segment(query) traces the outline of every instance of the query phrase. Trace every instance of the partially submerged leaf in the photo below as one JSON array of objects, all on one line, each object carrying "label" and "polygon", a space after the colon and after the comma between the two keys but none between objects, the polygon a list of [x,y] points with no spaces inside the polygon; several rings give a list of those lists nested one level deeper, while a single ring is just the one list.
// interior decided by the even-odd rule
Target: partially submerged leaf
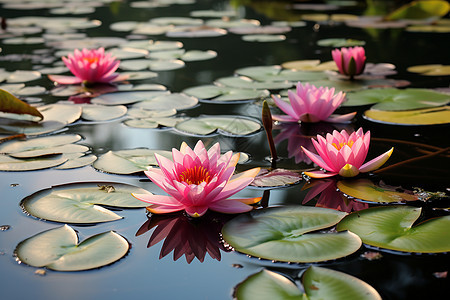
[{"label": "partially submerged leaf", "polygon": [[[35,108],[24,102],[20,100],[8,92],[4,90],[0,89],[0,112],[15,114],[24,114],[36,117],[29,120],[34,120],[38,121],[43,119],[43,115]],[[0,116],[5,116],[3,115],[0,114]]]},{"label": "partially submerged leaf", "polygon": [[[133,197],[132,193],[136,192],[148,194],[151,193],[135,186],[120,183],[102,182],[81,182],[61,185],[39,191],[25,198],[21,201],[21,205],[26,212],[38,218],[62,223],[87,224],[112,221],[122,219],[119,215],[99,205],[105,205],[110,207],[133,208],[138,208],[147,206],[147,204]],[[104,187],[111,187],[110,189],[102,188]]]},{"label": "partially submerged leaf", "polygon": [[411,193],[401,192],[395,190],[395,188],[386,186],[376,185],[367,179],[357,179],[355,180],[342,180],[337,182],[337,186],[340,190],[342,192],[347,195],[357,199],[378,203],[396,203],[408,201],[414,201],[419,200],[417,196]]},{"label": "partially submerged leaf", "polygon": [[237,116],[202,116],[204,117],[192,118],[179,123],[175,127],[176,129],[189,134],[200,135],[208,135],[217,132],[226,135],[236,135],[240,136],[244,135],[248,135],[261,129],[260,123],[249,118]]},{"label": "partially submerged leaf", "polygon": [[401,111],[384,111],[372,109],[368,110],[364,112],[364,117],[371,121],[382,123],[400,125],[429,125],[446,124],[450,123],[450,106],[443,106],[441,107],[431,108],[411,110]]},{"label": "partially submerged leaf", "polygon": [[98,268],[112,263],[123,257],[129,251],[129,245],[126,239],[120,235],[112,231],[106,232],[92,236],[80,243],[78,243],[77,233],[68,224],[60,227],[48,230],[35,235],[19,243],[15,249],[15,253],[20,261],[34,267],[44,267],[58,271],[78,271]]},{"label": "partially submerged leaf", "polygon": [[296,172],[284,169],[275,169],[270,171],[264,170],[266,172],[261,172],[256,176],[254,180],[251,184],[252,186],[261,187],[276,187],[287,186],[295,184],[302,180],[302,175]]}]

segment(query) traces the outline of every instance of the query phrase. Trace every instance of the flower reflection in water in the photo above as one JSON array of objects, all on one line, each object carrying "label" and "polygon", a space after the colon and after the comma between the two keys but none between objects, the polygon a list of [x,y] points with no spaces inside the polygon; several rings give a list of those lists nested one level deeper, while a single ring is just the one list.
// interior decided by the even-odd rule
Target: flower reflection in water
[{"label": "flower reflection in water", "polygon": [[307,183],[303,186],[302,190],[308,189],[308,192],[303,201],[302,204],[306,204],[314,198],[319,195],[315,207],[321,207],[328,208],[350,213],[350,212],[355,211],[366,209],[369,207],[368,203],[359,202],[345,197],[343,193],[338,190],[336,184],[338,180],[332,179],[324,179],[322,180],[316,180],[312,182]]},{"label": "flower reflection in water", "polygon": [[164,257],[173,251],[173,256],[174,262],[184,255],[188,264],[196,258],[201,262],[203,262],[207,253],[214,259],[221,261],[221,255],[220,250],[224,251],[228,251],[220,241],[220,233],[224,224],[234,216],[211,212],[209,212],[202,218],[191,218],[182,213],[159,215],[152,214],[145,223],[137,231],[136,236],[142,235],[153,228],[155,228],[146,247],[152,247],[164,239],[160,254],[160,259]]}]

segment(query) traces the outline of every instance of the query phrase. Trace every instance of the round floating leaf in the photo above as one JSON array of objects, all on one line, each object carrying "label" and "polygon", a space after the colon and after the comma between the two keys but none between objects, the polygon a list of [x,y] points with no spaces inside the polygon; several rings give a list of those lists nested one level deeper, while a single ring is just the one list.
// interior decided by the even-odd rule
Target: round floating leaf
[{"label": "round floating leaf", "polygon": [[416,19],[425,19],[435,17],[440,17],[444,16],[449,12],[450,8],[450,4],[446,1],[414,1],[404,5],[394,11],[387,16],[386,15],[386,20]]},{"label": "round floating leaf", "polygon": [[256,90],[237,88],[226,87],[215,85],[203,85],[201,86],[194,87],[183,90],[183,92],[187,94],[195,97],[199,99],[204,102],[208,102],[217,103],[224,102],[229,103],[234,101],[239,102],[260,99],[266,98],[270,95],[269,91],[264,89]]},{"label": "round floating leaf", "polygon": [[93,121],[106,121],[115,119],[121,117],[126,114],[127,110],[126,106],[121,105],[111,106],[98,105],[88,104],[84,104],[82,107],[82,118],[86,120]]},{"label": "round floating leaf", "polygon": [[[43,119],[43,115],[35,108],[17,98],[13,95],[6,91],[0,88],[0,112],[12,114],[27,115],[27,119],[33,120],[37,121]],[[6,116],[2,114],[1,116]]]},{"label": "round floating leaf", "polygon": [[268,170],[261,171],[251,184],[252,186],[261,187],[276,187],[292,185],[297,183],[302,180],[302,175],[298,173],[289,170],[283,169],[275,169],[269,172]]},{"label": "round floating leaf", "polygon": [[32,158],[51,155],[62,154],[86,152],[90,149],[86,146],[77,144],[67,144],[65,145],[56,146],[52,147],[48,147],[40,149],[30,150],[22,152],[9,154],[11,156],[17,158]]},{"label": "round floating leaf", "polygon": [[92,99],[91,103],[95,104],[106,105],[122,105],[129,104],[151,99],[161,95],[169,94],[170,92],[166,91],[156,90],[152,90],[148,91],[131,91],[110,93],[101,95]]},{"label": "round floating leaf", "polygon": [[80,224],[88,224],[112,221],[122,219],[119,215],[98,205],[104,205],[112,207],[131,208],[138,208],[147,206],[147,204],[133,197],[131,193],[140,192],[150,194],[146,190],[127,184],[104,182],[85,182],[83,183],[75,183],[56,186],[39,191],[25,198],[21,201],[21,205],[26,212],[38,218],[58,222]]},{"label": "round floating leaf", "polygon": [[285,35],[281,35],[261,34],[250,34],[248,35],[244,35],[242,36],[242,40],[249,42],[275,42],[287,40]]},{"label": "round floating leaf", "polygon": [[40,95],[45,93],[46,91],[47,90],[43,87],[37,86],[28,86],[30,87],[25,87],[16,92],[16,95],[21,96],[27,96]]},{"label": "round floating leaf", "polygon": [[[433,64],[431,65],[424,65],[412,66],[407,68],[407,71],[414,73],[418,73],[422,75],[429,76],[446,76],[450,75],[450,65]],[[449,30],[450,32],[450,27]]]},{"label": "round floating leaf", "polygon": [[347,94],[348,101],[343,104],[345,106],[358,106],[362,105],[375,104],[372,108],[373,109],[389,111],[402,110],[408,110],[441,106],[450,102],[450,95],[445,94],[426,89],[411,88],[405,89],[386,88],[384,89],[372,89],[353,92]]},{"label": "round floating leaf", "polygon": [[62,156],[53,157],[49,158],[29,159],[18,159],[8,156],[4,155],[0,155],[0,171],[27,171],[43,169],[54,167],[62,164],[68,160],[66,157]]},{"label": "round floating leaf", "polygon": [[127,126],[138,128],[158,128],[159,126],[168,127],[173,127],[178,123],[183,121],[187,119],[185,118],[175,118],[165,117],[167,118],[161,117],[154,117],[156,118],[151,118],[131,119],[124,122]]},{"label": "round floating leaf", "polygon": [[59,170],[67,169],[71,169],[78,168],[92,164],[97,158],[95,155],[89,154],[91,155],[80,155],[74,158],[69,158],[69,160],[62,164],[54,168],[57,169],[61,169]]},{"label": "round floating leaf", "polygon": [[374,202],[379,203],[390,203],[397,202],[414,201],[419,200],[417,196],[413,194],[401,192],[396,191],[395,188],[391,187],[376,185],[367,179],[358,179],[356,180],[342,180],[337,182],[337,186],[341,192],[349,196],[366,201]]},{"label": "round floating leaf", "polygon": [[126,76],[127,80],[131,81],[134,80],[141,80],[153,78],[157,77],[159,75],[155,72],[147,71],[143,71],[135,72],[132,71],[128,72],[121,72],[120,74],[124,76]]},{"label": "round floating leaf", "polygon": [[144,57],[148,55],[148,51],[144,49],[124,48],[117,48],[107,51],[113,56],[120,60],[125,59],[134,59]]},{"label": "round floating leaf", "polygon": [[173,50],[150,52],[149,58],[157,60],[156,59],[166,60],[177,59],[181,57],[185,52],[185,50],[183,49],[177,49]]},{"label": "round floating leaf", "polygon": [[337,231],[350,230],[359,236],[365,244],[382,248],[399,251],[423,253],[437,253],[450,251],[450,240],[448,237],[448,229],[450,225],[450,216],[439,217],[431,219],[413,226],[421,214],[421,208],[412,207],[403,205],[401,206],[389,206],[375,207],[350,214],[337,225]]},{"label": "round floating leaf", "polygon": [[77,134],[64,134],[58,135],[44,137],[34,138],[23,141],[19,141],[13,140],[0,144],[0,153],[5,153],[9,154],[14,153],[21,153],[21,152],[37,150],[63,145],[74,143],[80,141],[82,137]]},{"label": "round floating leaf", "polygon": [[243,282],[237,286],[235,295],[238,300],[243,299],[256,299],[261,300],[268,299],[305,299],[314,300],[325,299],[342,300],[353,299],[382,300],[377,291],[371,286],[357,278],[338,271],[328,269],[320,267],[310,266],[303,274],[301,280],[303,287],[304,293],[300,291],[296,284],[284,276],[280,274],[264,269],[256,274],[250,276]]},{"label": "round floating leaf", "polygon": [[165,94],[149,99],[150,100],[140,102],[133,105],[133,108],[140,108],[150,110],[165,110],[174,109],[179,110],[188,109],[193,107],[198,104],[198,99],[181,93],[173,93],[171,94]]},{"label": "round floating leaf", "polygon": [[150,70],[155,71],[167,71],[179,69],[185,66],[184,62],[180,60],[151,60],[149,66]]},{"label": "round floating leaf", "polygon": [[82,108],[76,105],[54,104],[48,104],[50,105],[45,105],[38,108],[41,113],[42,113],[44,117],[43,122],[52,121],[62,122],[66,124],[70,124],[74,122],[80,118],[82,113]]},{"label": "round floating leaf", "polygon": [[106,232],[92,236],[79,244],[76,232],[68,224],[60,227],[42,232],[27,239],[18,244],[15,253],[20,261],[29,265],[36,267],[46,267],[53,270],[62,271],[78,271],[92,269],[104,266],[114,262],[125,256],[129,249],[129,245],[126,239],[120,235],[112,231]]},{"label": "round floating leaf", "polygon": [[185,38],[208,37],[216,37],[226,35],[227,31],[223,29],[214,27],[204,26],[178,26],[169,30],[166,34],[167,37],[178,38],[182,37]]},{"label": "round floating leaf", "polygon": [[175,115],[177,113],[176,109],[160,110],[157,111],[153,110],[148,110],[141,108],[131,108],[130,110],[129,108],[127,115],[134,118],[152,118],[167,117]]},{"label": "round floating leaf", "polygon": [[252,79],[259,81],[271,82],[272,81],[286,81],[284,80],[293,81],[313,81],[327,78],[326,74],[322,72],[316,72],[300,71],[289,69],[282,69],[281,66],[274,65],[272,66],[264,66],[248,67],[239,69],[235,71],[238,75],[246,76]]},{"label": "round floating leaf", "polygon": [[216,80],[216,83],[230,87],[244,89],[260,89],[258,90],[267,89],[283,89],[292,87],[293,84],[291,82],[279,80],[277,81],[265,81],[261,82],[255,81],[245,77],[239,76],[240,77],[232,76],[228,77],[221,78]]},{"label": "round floating leaf", "polygon": [[338,70],[336,65],[334,61],[329,61],[321,63],[320,60],[299,60],[297,61],[292,61],[286,62],[282,64],[282,67],[286,69],[291,69],[303,71],[320,71],[333,70],[337,71]]},{"label": "round floating leaf", "polygon": [[446,124],[450,123],[450,107],[447,106],[433,108],[402,111],[385,111],[371,109],[364,112],[364,117],[371,121],[382,123],[400,125],[429,125]]},{"label": "round floating leaf", "polygon": [[115,151],[109,151],[98,158],[93,165],[97,169],[110,173],[119,174],[130,174],[147,170],[149,166],[157,166],[158,164],[154,156],[155,152],[168,158],[172,158],[172,154],[170,151],[145,149],[144,147],[139,149],[131,149]]},{"label": "round floating leaf", "polygon": [[325,208],[302,206],[293,206],[291,207],[280,207],[257,210],[245,215],[241,215],[227,223],[223,228],[222,233],[225,241],[238,251],[249,255],[271,260],[303,263],[324,261],[336,259],[352,254],[360,248],[361,242],[357,235],[350,232],[334,233],[309,233],[330,227],[339,222],[347,213]]},{"label": "round floating leaf", "polygon": [[180,58],[184,61],[199,61],[208,60],[216,57],[217,56],[217,52],[210,50],[205,51],[195,50],[190,50],[192,51],[188,51],[181,56]]},{"label": "round floating leaf", "polygon": [[337,47],[335,48],[346,47],[363,46],[365,45],[365,41],[341,38],[331,38],[327,39],[323,39],[316,42],[319,46],[328,47]]},{"label": "round floating leaf", "polygon": [[251,119],[237,116],[203,116],[205,117],[194,118],[178,123],[175,128],[185,133],[197,135],[207,135],[216,132],[226,135],[236,135],[241,136],[250,134],[260,130],[261,126],[260,123]]}]

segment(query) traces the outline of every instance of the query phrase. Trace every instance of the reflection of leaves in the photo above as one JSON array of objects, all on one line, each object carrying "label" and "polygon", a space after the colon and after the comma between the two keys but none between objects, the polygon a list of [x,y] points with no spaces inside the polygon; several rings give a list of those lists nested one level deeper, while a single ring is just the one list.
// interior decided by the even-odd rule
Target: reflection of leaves
[{"label": "reflection of leaves", "polygon": [[278,187],[292,185],[297,183],[302,180],[302,176],[297,172],[292,171],[284,169],[275,169],[270,171],[263,169],[255,178],[251,185],[258,187]]},{"label": "reflection of leaves", "polygon": [[162,215],[152,215],[137,231],[136,236],[142,235],[153,228],[155,228],[149,240],[147,247],[151,247],[165,239],[160,254],[160,259],[167,255],[173,250],[173,260],[178,260],[181,256],[185,255],[187,263],[191,263],[195,257],[202,263],[207,253],[214,259],[221,261],[221,255],[220,250],[224,251],[228,251],[220,241],[219,234],[224,223],[231,218],[231,216],[214,213],[209,213],[200,219],[192,219],[182,214]]}]

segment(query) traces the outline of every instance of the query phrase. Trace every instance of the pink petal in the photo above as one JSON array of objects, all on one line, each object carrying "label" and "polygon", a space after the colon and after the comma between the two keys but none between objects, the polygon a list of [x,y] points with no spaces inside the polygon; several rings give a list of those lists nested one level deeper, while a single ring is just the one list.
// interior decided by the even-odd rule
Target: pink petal
[{"label": "pink petal", "polygon": [[163,206],[155,205],[151,205],[146,208],[149,212],[156,214],[160,214],[176,212],[184,209],[182,208],[184,207],[175,207]]},{"label": "pink petal", "polygon": [[191,206],[185,208],[186,213],[193,217],[199,217],[203,215],[207,212],[208,208],[209,207],[203,206]]},{"label": "pink petal", "polygon": [[329,171],[333,171],[333,168],[332,168],[324,161],[322,157],[318,156],[318,155],[313,153],[302,146],[301,147],[305,153],[314,163],[323,168]]},{"label": "pink petal", "polygon": [[394,148],[392,147],[390,150],[375,158],[366,163],[359,168],[360,172],[367,172],[372,171],[379,168],[380,167],[389,159],[392,153]]},{"label": "pink petal", "polygon": [[294,118],[288,115],[272,115],[272,119],[276,121],[283,122],[298,122],[298,119],[296,118]]},{"label": "pink petal", "polygon": [[308,171],[304,172],[304,174],[312,178],[318,178],[316,179],[322,178],[326,178],[334,176],[338,174],[337,172],[326,172],[326,173],[322,171]]},{"label": "pink petal", "polygon": [[351,119],[353,119],[356,114],[356,112],[351,112],[353,113],[350,113],[342,115],[332,115],[325,120],[326,122],[335,123],[349,123]]},{"label": "pink petal", "polygon": [[179,207],[182,209],[184,206],[179,201],[174,198],[170,196],[163,195],[143,194],[136,194],[132,193],[132,196],[139,200],[152,204],[157,205],[172,207],[174,208]]},{"label": "pink petal", "polygon": [[48,75],[48,78],[52,81],[56,82],[60,84],[78,84],[82,83],[82,80],[80,78],[72,76],[56,75]]}]

